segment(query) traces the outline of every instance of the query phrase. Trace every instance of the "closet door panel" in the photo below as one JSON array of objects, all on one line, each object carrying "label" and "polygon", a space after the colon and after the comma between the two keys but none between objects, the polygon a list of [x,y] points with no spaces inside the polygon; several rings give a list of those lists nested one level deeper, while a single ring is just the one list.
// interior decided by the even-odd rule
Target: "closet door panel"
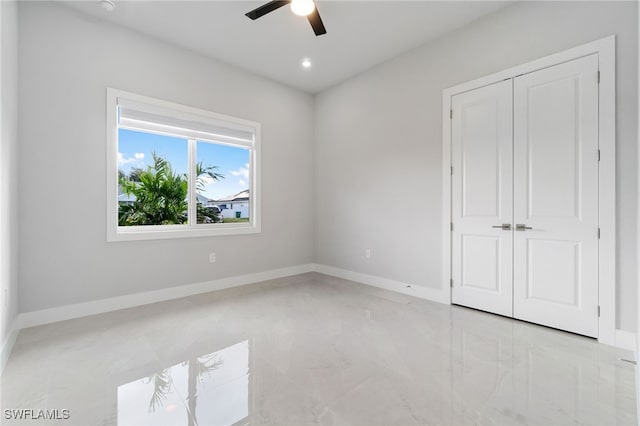
[{"label": "closet door panel", "polygon": [[598,59],[596,54],[514,78],[514,220],[516,227],[514,234],[514,317],[525,320],[590,336],[597,337],[598,271],[598,87],[597,79]]},{"label": "closet door panel", "polygon": [[452,276],[453,280],[452,299],[454,303],[508,316],[512,316],[512,239],[510,230],[499,228],[503,224],[512,225],[512,82],[509,80],[453,96],[452,101],[452,163],[454,170],[452,178],[452,219],[454,226],[452,233]]}]

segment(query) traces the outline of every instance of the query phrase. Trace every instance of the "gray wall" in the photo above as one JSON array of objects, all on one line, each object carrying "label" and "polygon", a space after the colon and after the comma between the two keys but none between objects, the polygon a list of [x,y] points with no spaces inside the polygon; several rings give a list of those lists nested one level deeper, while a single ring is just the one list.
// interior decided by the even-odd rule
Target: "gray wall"
[{"label": "gray wall", "polygon": [[[617,35],[617,91],[618,269],[618,327],[633,332],[636,328],[636,231],[637,163],[637,2],[519,2],[419,48],[398,57],[318,95],[316,99],[315,189],[317,211],[331,211],[330,216],[316,222],[316,262],[323,264],[388,278],[420,286],[439,287],[442,274],[441,261],[441,125],[441,99],[442,89],[613,34]],[[372,258],[367,260],[363,254],[366,248],[372,249]]]},{"label": "gray wall", "polygon": [[[18,126],[17,107],[18,103],[17,82],[18,75],[17,60],[18,29],[17,4],[12,1],[1,1],[0,6],[0,97],[1,101],[0,112],[0,285],[2,291],[0,298],[0,346],[4,343],[7,338],[18,312],[18,166]],[[8,290],[8,301],[5,300],[5,290]]]},{"label": "gray wall", "polygon": [[[313,260],[312,188],[313,97],[238,69],[115,26],[101,22],[54,3],[21,2],[19,7],[20,91],[19,120],[20,142],[20,312],[30,311],[308,263]],[[253,235],[140,242],[106,243],[105,87],[112,87],[251,120],[262,123],[262,233]],[[209,251],[217,251],[217,263],[208,264]]]}]

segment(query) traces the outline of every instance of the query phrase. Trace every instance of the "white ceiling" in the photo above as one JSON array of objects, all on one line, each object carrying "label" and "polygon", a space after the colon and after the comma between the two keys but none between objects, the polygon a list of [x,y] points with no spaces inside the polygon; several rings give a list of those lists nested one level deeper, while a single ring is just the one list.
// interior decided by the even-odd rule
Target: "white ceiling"
[{"label": "white ceiling", "polygon": [[[326,35],[316,37],[306,19],[293,14],[288,7],[283,7],[253,22],[243,14],[268,1],[130,1],[114,0],[117,6],[113,12],[104,11],[97,0],[85,1],[66,1],[62,3],[83,12],[208,56],[311,93],[317,93],[354,75],[505,6],[511,2],[504,1],[318,1],[318,9],[328,31]],[[302,69],[301,62],[304,57],[310,58],[313,64],[310,69]]]}]

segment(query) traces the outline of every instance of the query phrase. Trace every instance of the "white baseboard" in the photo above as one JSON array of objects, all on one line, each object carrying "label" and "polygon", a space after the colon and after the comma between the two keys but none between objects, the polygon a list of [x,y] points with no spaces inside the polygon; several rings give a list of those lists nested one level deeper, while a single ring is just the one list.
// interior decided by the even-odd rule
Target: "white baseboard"
[{"label": "white baseboard", "polygon": [[275,279],[303,273],[311,272],[315,269],[312,264],[305,264],[285,268],[231,277],[140,293],[63,306],[41,310],[21,313],[18,319],[18,325],[21,329],[55,322],[77,318],[154,303],[240,286],[267,280]]},{"label": "white baseboard", "polygon": [[631,332],[619,329],[616,329],[615,338],[615,346],[621,348],[636,352],[636,333]]},{"label": "white baseboard", "polygon": [[325,265],[319,264],[314,264],[314,271],[324,274],[353,281],[372,286],[432,301],[446,304],[450,304],[449,293],[440,289],[413,285],[385,278],[365,274]]},{"label": "white baseboard", "polygon": [[12,351],[18,336],[19,332],[17,325],[17,317],[9,331],[8,335],[2,343],[0,350],[0,375],[2,374]]}]

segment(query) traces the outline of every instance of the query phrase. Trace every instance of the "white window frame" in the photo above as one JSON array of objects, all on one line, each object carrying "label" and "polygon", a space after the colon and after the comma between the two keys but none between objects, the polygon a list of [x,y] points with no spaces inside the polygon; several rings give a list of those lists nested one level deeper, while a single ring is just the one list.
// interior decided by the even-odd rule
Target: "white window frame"
[{"label": "white window frame", "polygon": [[[107,204],[107,242],[201,237],[209,237],[226,235],[252,234],[261,232],[260,171],[260,141],[261,127],[260,123],[242,119],[115,89],[107,88],[106,98],[107,116],[106,136],[107,140],[106,164],[107,180],[106,192]],[[186,137],[169,131],[165,133],[160,130],[153,133],[182,137],[188,141],[189,215],[188,224],[174,225],[118,226],[118,106],[127,103],[149,106],[150,109],[156,108],[173,113],[180,118],[187,118],[191,121],[244,131],[253,132],[253,141],[235,144],[226,138]],[[249,149],[250,213],[250,221],[246,223],[234,223],[196,224],[196,209],[190,207],[196,205],[195,179],[196,147],[197,141],[242,147]]]}]

